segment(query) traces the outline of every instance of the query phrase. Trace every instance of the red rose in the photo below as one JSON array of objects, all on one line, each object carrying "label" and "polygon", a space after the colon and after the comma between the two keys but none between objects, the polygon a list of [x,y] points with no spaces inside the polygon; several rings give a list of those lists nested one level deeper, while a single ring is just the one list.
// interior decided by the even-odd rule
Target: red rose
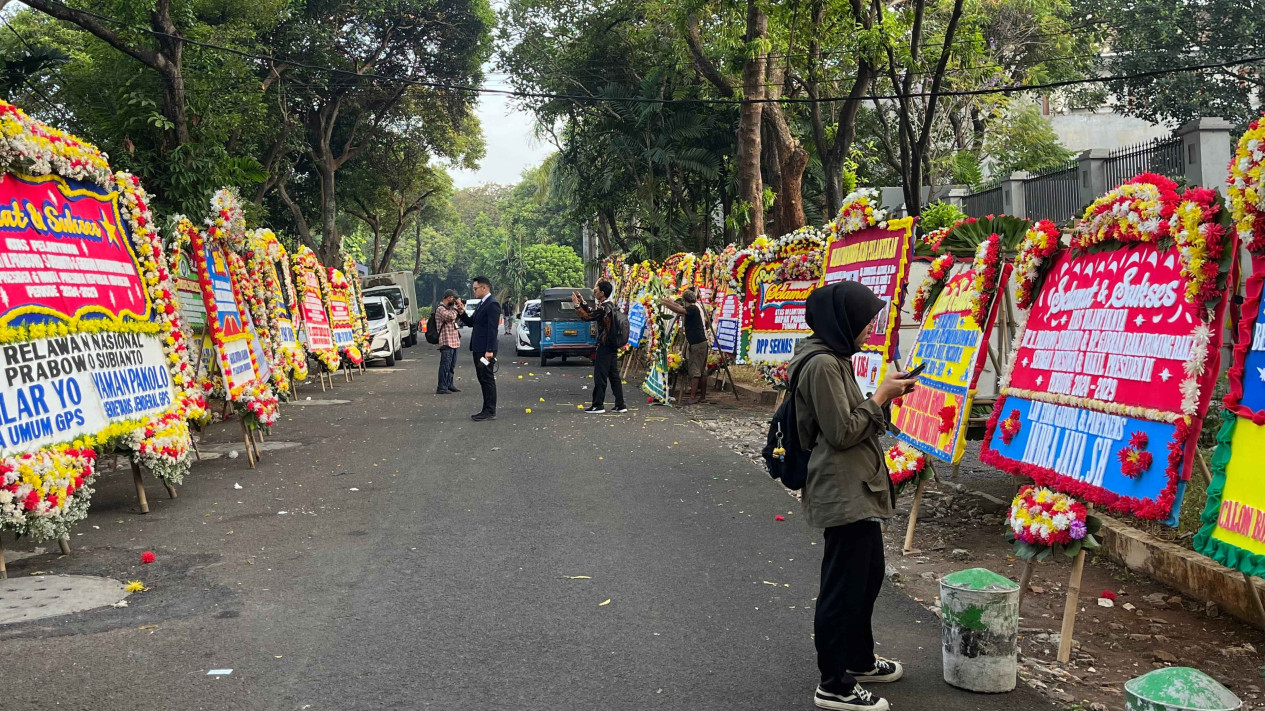
[{"label": "red rose", "polygon": [[156,559],[155,554],[151,551],[146,551],[141,554],[140,560],[142,564],[148,564],[153,563]]}]

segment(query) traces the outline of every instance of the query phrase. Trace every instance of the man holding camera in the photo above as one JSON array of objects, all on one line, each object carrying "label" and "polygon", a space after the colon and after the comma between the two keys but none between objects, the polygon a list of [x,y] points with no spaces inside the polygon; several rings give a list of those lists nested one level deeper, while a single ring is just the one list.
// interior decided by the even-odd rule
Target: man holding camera
[{"label": "man holding camera", "polygon": [[465,305],[458,297],[456,292],[450,289],[444,293],[442,301],[436,306],[434,314],[438,335],[440,361],[436,394],[446,394],[460,392],[454,385],[454,376],[457,353],[460,346],[460,336],[456,325],[459,317],[464,313]]},{"label": "man holding camera", "polygon": [[476,422],[495,419],[496,403],[497,397],[494,371],[500,313],[500,305],[491,295],[491,283],[487,277],[477,276],[472,281],[472,291],[479,304],[472,315],[466,315],[464,307],[459,315],[460,322],[471,327],[470,349],[473,353],[477,378],[482,392],[483,404],[481,411],[470,418]]},{"label": "man holding camera", "polygon": [[621,377],[618,371],[618,350],[627,339],[627,333],[619,334],[619,322],[615,306],[609,298],[613,291],[612,283],[603,279],[597,283],[592,291],[596,304],[591,309],[576,291],[572,293],[572,302],[580,318],[585,321],[596,321],[598,328],[598,342],[594,362],[594,384],[592,405],[584,411],[591,414],[606,413],[604,402],[608,382],[613,393],[615,400],[614,413],[628,413],[624,400]]}]

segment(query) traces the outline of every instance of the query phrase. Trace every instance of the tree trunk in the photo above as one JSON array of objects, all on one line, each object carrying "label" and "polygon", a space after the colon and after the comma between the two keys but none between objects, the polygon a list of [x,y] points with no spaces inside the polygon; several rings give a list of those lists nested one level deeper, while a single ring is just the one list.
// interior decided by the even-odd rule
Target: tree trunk
[{"label": "tree trunk", "polygon": [[412,270],[414,277],[420,275],[421,269],[421,249],[420,226],[420,221],[415,224],[415,244],[414,267]]},{"label": "tree trunk", "polygon": [[[744,64],[742,80],[745,103],[741,105],[738,132],[738,170],[739,196],[748,212],[748,218],[740,233],[742,245],[748,245],[764,231],[763,183],[761,173],[761,129],[762,105],[760,101],[765,97],[764,84],[766,61],[766,53],[761,49],[753,52]],[[747,25],[746,42],[750,45],[764,40],[767,35],[767,17],[755,0],[747,0]]]},{"label": "tree trunk", "polygon": [[808,155],[792,134],[780,106],[770,103],[764,105],[764,116],[768,121],[778,163],[779,192],[774,205],[774,232],[779,235],[787,234],[805,225],[802,195],[802,177],[808,162]]},{"label": "tree trunk", "polygon": [[322,263],[328,266],[340,267],[339,257],[341,245],[341,238],[338,232],[335,184],[336,169],[334,168],[332,158],[327,155],[316,167],[316,172],[319,178],[321,187],[321,241],[318,255]]}]

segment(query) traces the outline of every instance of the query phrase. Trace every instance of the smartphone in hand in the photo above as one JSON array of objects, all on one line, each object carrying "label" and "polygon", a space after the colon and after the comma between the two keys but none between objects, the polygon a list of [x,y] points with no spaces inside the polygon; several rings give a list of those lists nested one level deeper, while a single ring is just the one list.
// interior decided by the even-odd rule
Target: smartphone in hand
[{"label": "smartphone in hand", "polygon": [[909,371],[903,374],[905,378],[913,378],[918,376],[925,370],[928,364],[925,360]]}]

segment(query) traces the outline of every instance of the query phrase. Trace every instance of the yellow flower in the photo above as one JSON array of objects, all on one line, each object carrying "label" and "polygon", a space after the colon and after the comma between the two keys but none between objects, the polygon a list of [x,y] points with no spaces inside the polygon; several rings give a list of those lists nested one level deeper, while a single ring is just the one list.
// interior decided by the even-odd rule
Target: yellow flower
[{"label": "yellow flower", "polygon": [[144,591],[147,589],[141,581],[129,581],[125,586],[125,591],[129,593],[135,593]]}]

